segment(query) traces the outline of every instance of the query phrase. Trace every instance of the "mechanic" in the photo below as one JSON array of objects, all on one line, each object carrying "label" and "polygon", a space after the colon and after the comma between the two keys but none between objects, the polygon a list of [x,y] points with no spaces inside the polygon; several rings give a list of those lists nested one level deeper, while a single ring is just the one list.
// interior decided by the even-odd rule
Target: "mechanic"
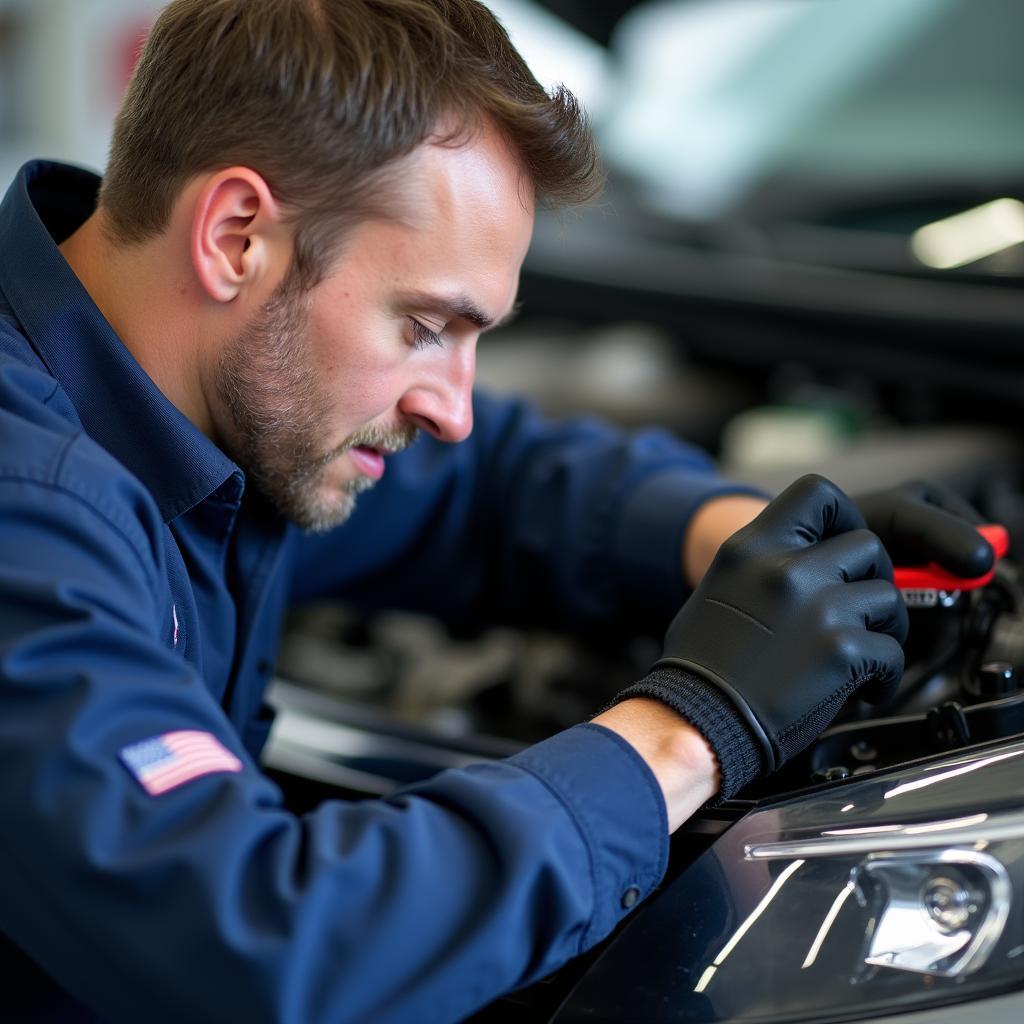
[{"label": "mechanic", "polygon": [[[717,478],[706,456],[657,431],[626,435],[595,422],[546,423],[525,405],[472,394],[477,336],[511,314],[536,202],[573,203],[593,195],[599,183],[591,136],[573,97],[545,95],[488,11],[470,0],[175,0],[155,24],[118,120],[106,178],[43,161],[23,167],[0,207],[0,759],[4,840],[0,847],[0,959],[6,1019],[58,1021],[451,1021],[552,970],[604,937],[662,878],[670,832],[710,798],[730,795],[807,745],[858,687],[884,697],[900,678],[906,617],[885,548],[980,575],[993,557],[968,516],[917,489],[881,493],[858,507],[822,478],[803,478],[770,505],[749,489]],[[663,629],[692,585],[654,670],[594,718],[504,761],[447,772],[381,801],[327,802],[300,820],[257,766],[271,718],[262,701],[285,607],[321,596],[430,611],[450,621]]]}]

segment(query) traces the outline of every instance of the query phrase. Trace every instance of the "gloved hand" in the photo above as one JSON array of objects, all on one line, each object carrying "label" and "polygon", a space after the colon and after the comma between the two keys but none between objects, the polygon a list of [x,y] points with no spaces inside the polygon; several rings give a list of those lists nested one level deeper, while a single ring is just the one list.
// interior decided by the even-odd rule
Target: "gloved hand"
[{"label": "gloved hand", "polygon": [[619,694],[616,701],[636,696],[654,697],[674,708],[703,734],[718,757],[725,797],[758,775],[774,770],[814,739],[855,691],[869,683],[877,699],[885,699],[896,686],[902,673],[908,613],[892,581],[892,565],[878,538],[863,528],[863,520],[849,499],[834,485],[819,476],[805,476],[792,485],[747,526],[724,543],[710,569],[668,629],[662,656],[648,677]]},{"label": "gloved hand", "polygon": [[982,576],[993,567],[994,553],[990,545],[974,528],[984,520],[963,498],[939,485],[922,481],[914,481],[889,489],[853,498],[869,529],[878,535],[895,565],[914,566],[934,561],[955,575],[967,578]]}]

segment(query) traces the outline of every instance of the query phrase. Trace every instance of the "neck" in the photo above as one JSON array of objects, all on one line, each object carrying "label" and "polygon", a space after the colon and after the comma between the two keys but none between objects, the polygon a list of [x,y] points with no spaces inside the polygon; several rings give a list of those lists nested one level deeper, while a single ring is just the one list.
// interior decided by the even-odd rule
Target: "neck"
[{"label": "neck", "polygon": [[166,397],[207,436],[213,436],[212,417],[202,389],[200,332],[188,313],[187,295],[192,289],[188,275],[175,268],[180,267],[164,236],[129,248],[113,243],[107,235],[105,213],[99,209],[59,246],[60,251],[104,317],[129,351]]}]

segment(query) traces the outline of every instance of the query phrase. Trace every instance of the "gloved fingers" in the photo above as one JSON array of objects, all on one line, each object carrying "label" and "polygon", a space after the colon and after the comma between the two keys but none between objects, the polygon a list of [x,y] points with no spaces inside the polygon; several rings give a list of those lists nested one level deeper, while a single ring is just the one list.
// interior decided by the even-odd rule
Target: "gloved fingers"
[{"label": "gloved fingers", "polygon": [[908,494],[918,498],[930,504],[946,510],[975,525],[983,523],[984,519],[972,505],[953,490],[932,481],[921,480],[908,482],[905,486]]},{"label": "gloved fingers", "polygon": [[830,537],[794,557],[794,563],[802,574],[812,574],[805,578],[814,578],[824,582],[830,578],[842,582],[877,578],[891,581],[893,577],[893,566],[888,554],[878,537],[866,529],[856,529],[839,535]]},{"label": "gloved fingers", "polygon": [[907,502],[898,508],[892,518],[893,535],[890,541],[890,552],[900,564],[915,565],[935,561],[950,572],[962,577],[971,578],[983,575],[992,568],[995,556],[991,545],[977,530],[973,522],[945,508],[923,502]]},{"label": "gloved fingers", "polygon": [[983,520],[978,512],[956,493],[940,485],[925,481],[913,481],[898,487],[857,498],[857,503],[870,528],[879,534],[897,565],[912,566],[935,561],[954,574],[968,578],[982,575],[991,569],[995,557],[991,547],[975,528]]},{"label": "gloved fingers", "polygon": [[831,619],[846,629],[862,628],[875,633],[884,634],[892,638],[900,645],[906,641],[909,628],[909,617],[905,603],[899,591],[890,583],[883,579],[867,579],[831,588],[822,596],[831,610]]},{"label": "gloved fingers", "polygon": [[883,632],[869,632],[865,638],[863,634],[859,637],[860,655],[854,667],[854,679],[860,683],[856,694],[868,703],[878,704],[887,702],[895,695],[904,670],[904,653],[901,646],[894,637]]},{"label": "gloved fingers", "polygon": [[798,479],[773,500],[743,532],[752,531],[793,546],[809,546],[827,537],[865,527],[863,517],[851,500],[834,483],[816,474],[808,474]]}]

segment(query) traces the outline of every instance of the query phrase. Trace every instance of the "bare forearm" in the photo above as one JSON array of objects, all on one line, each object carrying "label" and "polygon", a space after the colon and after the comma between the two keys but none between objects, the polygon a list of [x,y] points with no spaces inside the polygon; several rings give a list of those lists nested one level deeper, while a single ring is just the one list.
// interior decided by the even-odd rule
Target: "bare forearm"
[{"label": "bare forearm", "polygon": [[621,702],[592,720],[617,733],[633,746],[650,767],[661,788],[666,804],[670,832],[674,831],[718,791],[718,769],[714,756],[703,737],[682,717],[659,701],[645,698],[633,698]]},{"label": "bare forearm", "polygon": [[690,587],[694,586],[702,579],[722,543],[735,532],[745,526],[758,515],[767,503],[763,498],[746,495],[728,495],[718,498],[713,498],[700,507],[694,515],[685,536],[683,554],[683,568],[685,580]]}]

